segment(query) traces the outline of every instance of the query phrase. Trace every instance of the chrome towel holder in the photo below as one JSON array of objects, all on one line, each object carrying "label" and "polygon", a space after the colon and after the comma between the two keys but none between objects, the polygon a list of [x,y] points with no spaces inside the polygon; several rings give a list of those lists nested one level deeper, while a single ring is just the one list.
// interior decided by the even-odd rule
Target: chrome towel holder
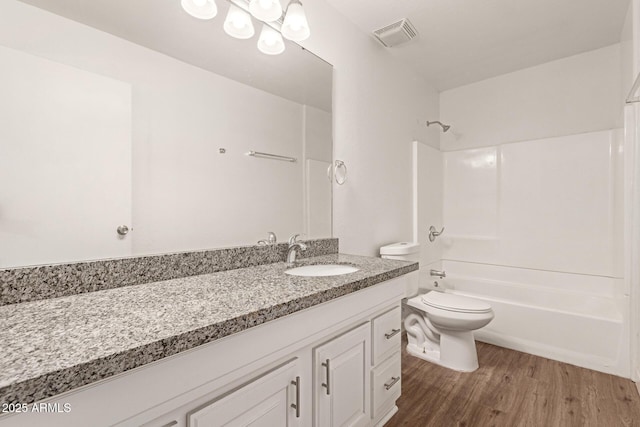
[{"label": "chrome towel holder", "polygon": [[292,157],[273,154],[255,151],[250,151],[245,155],[249,156],[269,159],[285,161],[290,162],[297,162],[297,158]]},{"label": "chrome towel holder", "polygon": [[338,185],[342,185],[346,182],[347,178],[347,167],[345,163],[341,160],[335,160],[334,165],[334,176],[335,180]]}]

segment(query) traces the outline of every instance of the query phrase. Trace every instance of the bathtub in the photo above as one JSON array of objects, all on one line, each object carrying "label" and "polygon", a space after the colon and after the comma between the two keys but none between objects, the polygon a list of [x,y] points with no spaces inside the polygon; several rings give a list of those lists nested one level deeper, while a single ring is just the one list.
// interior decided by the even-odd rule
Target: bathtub
[{"label": "bathtub", "polygon": [[513,268],[461,266],[451,262],[442,262],[448,277],[435,280],[424,272],[421,278],[421,287],[479,299],[491,304],[496,317],[489,325],[475,332],[475,338],[480,341],[628,378],[630,374],[628,351],[629,330],[626,325],[628,300],[618,288],[623,281],[617,279],[560,273],[528,271],[523,272]]}]

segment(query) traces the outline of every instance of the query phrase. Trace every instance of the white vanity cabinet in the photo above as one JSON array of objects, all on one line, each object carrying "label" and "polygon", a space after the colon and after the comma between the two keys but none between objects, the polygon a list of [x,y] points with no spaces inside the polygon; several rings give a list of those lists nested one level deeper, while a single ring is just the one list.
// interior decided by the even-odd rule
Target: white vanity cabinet
[{"label": "white vanity cabinet", "polygon": [[[247,384],[227,395],[206,404],[187,414],[187,422],[190,427],[207,427],[219,425],[240,426],[297,426],[301,416],[300,395],[300,376],[296,374],[298,359],[295,359]],[[291,399],[295,403],[290,403]]]},{"label": "white vanity cabinet", "polygon": [[314,349],[314,368],[315,373],[314,382],[314,397],[316,412],[316,426],[368,426],[371,422],[369,399],[370,391],[369,377],[370,363],[370,339],[371,335],[370,321]]},{"label": "white vanity cabinet", "polygon": [[400,395],[400,335],[396,330],[400,328],[400,302],[405,293],[405,284],[416,272],[412,272],[220,339],[46,400],[47,403],[71,404],[71,412],[58,414],[18,414],[0,418],[0,427],[66,426],[175,427],[247,426],[319,427],[330,426],[382,426],[397,410],[395,402]]}]

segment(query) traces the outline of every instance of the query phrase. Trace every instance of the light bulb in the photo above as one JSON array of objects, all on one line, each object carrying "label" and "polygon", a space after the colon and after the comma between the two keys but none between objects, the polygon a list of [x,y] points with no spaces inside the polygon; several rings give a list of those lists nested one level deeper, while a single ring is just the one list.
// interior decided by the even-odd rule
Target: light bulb
[{"label": "light bulb", "polygon": [[281,34],[266,24],[264,24],[257,45],[259,50],[264,53],[270,55],[276,55],[281,53],[285,50],[285,46]]},{"label": "light bulb", "polygon": [[205,20],[214,18],[217,14],[217,8],[215,0],[181,0],[181,4],[183,8],[187,13],[196,18]]},{"label": "light bulb", "polygon": [[290,22],[290,27],[293,31],[298,32],[302,27],[301,22],[300,24],[299,20],[292,20],[291,24]]},{"label": "light bulb", "polygon": [[225,32],[232,37],[240,39],[247,39],[252,37],[255,33],[251,18],[249,14],[235,5],[230,5],[223,27]]},{"label": "light bulb", "polygon": [[288,5],[284,21],[281,28],[282,36],[290,40],[297,41],[302,41],[307,39],[310,35],[310,31],[304,10],[301,3],[297,0],[292,0],[292,2]]},{"label": "light bulb", "polygon": [[282,7],[279,0],[251,0],[249,4],[249,10],[252,15],[257,19],[267,22],[272,22],[278,20],[282,15]]}]

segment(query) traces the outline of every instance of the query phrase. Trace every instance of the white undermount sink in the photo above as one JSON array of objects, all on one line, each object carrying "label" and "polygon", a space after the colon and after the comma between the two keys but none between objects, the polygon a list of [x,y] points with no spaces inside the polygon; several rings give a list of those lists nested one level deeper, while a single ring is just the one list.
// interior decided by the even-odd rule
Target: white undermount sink
[{"label": "white undermount sink", "polygon": [[285,271],[286,274],[297,276],[317,277],[324,276],[331,276],[347,274],[359,271],[357,267],[341,264],[318,264],[316,265],[310,265],[292,268]]}]

